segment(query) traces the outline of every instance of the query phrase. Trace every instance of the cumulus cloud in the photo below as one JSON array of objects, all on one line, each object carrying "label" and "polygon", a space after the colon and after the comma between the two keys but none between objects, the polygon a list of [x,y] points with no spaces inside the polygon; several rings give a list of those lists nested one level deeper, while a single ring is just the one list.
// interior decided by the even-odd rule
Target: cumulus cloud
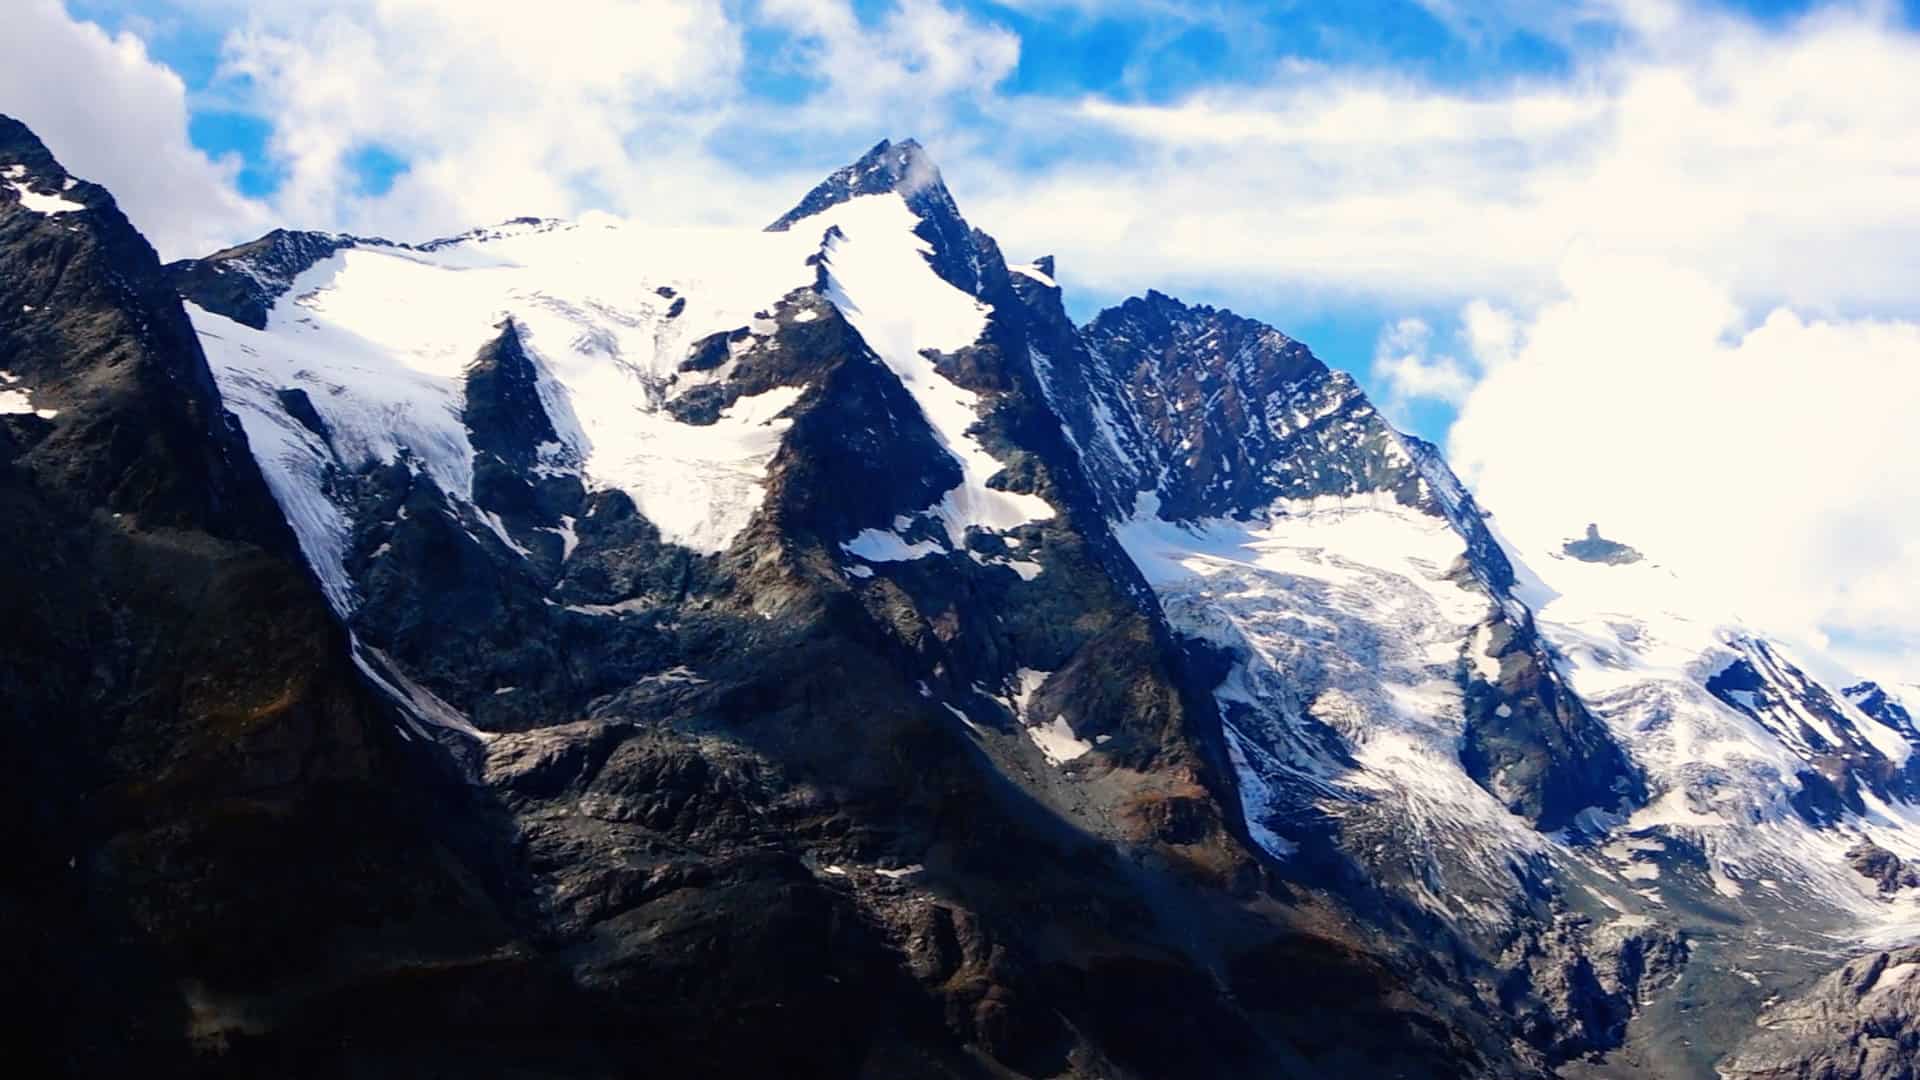
[{"label": "cumulus cloud", "polygon": [[[1919,40],[1886,5],[1825,7],[1806,17],[1762,23],[1668,0],[1587,0],[1542,14],[1538,5],[1430,0],[1428,8],[1467,35],[1525,31],[1565,43],[1572,71],[1450,88],[1391,71],[1281,59],[1264,83],[1204,86],[1175,101],[1030,97],[1008,90],[1021,45],[1013,31],[943,0],[902,0],[857,8],[848,0],[551,0],[532,18],[523,4],[444,0],[98,0],[226,32],[218,94],[273,125],[269,150],[287,181],[274,197],[276,218],[299,224],[420,236],[512,215],[606,209],[637,216],[766,217],[814,177],[882,135],[918,135],[944,157],[972,217],[1023,250],[1058,252],[1075,285],[1112,294],[1154,285],[1218,294],[1221,287],[1446,306],[1482,295],[1519,308],[1541,303],[1565,250],[1585,236],[1694,267],[1727,284],[1741,303],[1789,303],[1807,311],[1902,310],[1920,264],[1920,219],[1910,213],[1911,177],[1920,171]],[[97,99],[85,78],[32,78],[39,41],[74,36],[69,28],[32,26],[0,43],[23,55],[7,74],[42,98]],[[354,158],[369,148],[389,151],[410,165],[388,193],[362,191]],[[178,83],[147,95],[175,110],[163,123],[129,125],[118,107],[85,105],[116,130],[181,131]],[[752,96],[746,85],[771,71],[801,88],[792,101]],[[202,179],[170,187],[236,200],[201,163]],[[1035,0],[1028,12],[1089,10],[1077,0]],[[30,0],[29,19],[56,18],[57,0]],[[128,176],[130,199],[164,194]],[[94,49],[138,50],[94,32]],[[1215,18],[1217,4],[1185,9]]]},{"label": "cumulus cloud", "polygon": [[1694,270],[1656,259],[1583,249],[1568,258],[1559,276],[1565,295],[1491,340],[1509,343],[1480,359],[1483,376],[1466,400],[1448,441],[1449,455],[1516,546],[1538,556],[1595,520],[1609,536],[1630,543],[1757,626],[1814,641],[1833,639],[1866,666],[1889,661],[1909,672],[1920,670],[1920,427],[1920,323],[1900,320],[1810,318],[1784,306],[1747,319],[1724,285]]},{"label": "cumulus cloud", "polygon": [[167,258],[200,253],[267,227],[268,210],[235,190],[238,160],[212,160],[189,143],[187,92],[179,76],[150,57],[141,39],[130,33],[110,35],[95,24],[72,19],[57,0],[23,0],[8,11],[6,32],[0,35],[0,108],[29,124],[70,171],[108,187],[129,217]]},{"label": "cumulus cloud", "polygon": [[[882,135],[915,135],[957,158],[979,150],[984,137],[954,117],[987,108],[1020,57],[1016,34],[938,0],[902,0],[862,16],[849,0],[764,0],[747,6],[716,0],[551,0],[532,18],[525,5],[494,0],[211,0],[99,1],[124,26],[150,34],[212,36],[220,68],[200,101],[265,120],[271,131],[264,153],[281,181],[264,205],[236,193],[237,161],[210,161],[187,143],[187,89],[130,31],[114,36],[70,16],[59,0],[32,0],[0,45],[0,86],[6,101],[81,169],[109,183],[168,254],[197,253],[277,224],[419,239],[523,214],[573,216],[594,208],[659,220],[741,223],[773,218],[822,174]],[[757,62],[806,86],[787,102],[749,98],[744,39],[749,29],[780,45]],[[389,187],[368,191],[360,163],[372,151],[403,165]]]}]

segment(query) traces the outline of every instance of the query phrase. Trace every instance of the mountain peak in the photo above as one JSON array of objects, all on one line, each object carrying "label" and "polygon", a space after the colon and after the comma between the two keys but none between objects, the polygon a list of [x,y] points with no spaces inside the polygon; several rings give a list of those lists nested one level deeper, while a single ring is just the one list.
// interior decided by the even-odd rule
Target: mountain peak
[{"label": "mountain peak", "polygon": [[0,113],[0,156],[11,162],[24,158],[46,159],[51,160],[50,152],[34,132],[23,122],[7,114]]},{"label": "mountain peak", "polygon": [[921,222],[914,231],[933,249],[930,261],[942,278],[967,293],[976,293],[980,287],[977,245],[970,225],[963,219],[933,160],[916,140],[906,139],[896,142],[883,139],[850,165],[838,169],[811,190],[794,208],[766,228],[777,233],[861,196],[898,194]]},{"label": "mountain peak", "polygon": [[64,192],[73,188],[78,181],[65,171],[44,143],[31,128],[14,117],[0,113],[0,181],[10,182],[17,190],[31,190],[45,193]]},{"label": "mountain peak", "polygon": [[925,218],[927,213],[916,202],[925,202],[929,208],[945,209],[958,216],[936,166],[920,144],[911,138],[895,142],[883,138],[856,161],[835,171],[817,185],[791,210],[769,226],[769,231],[784,231],[799,221],[859,196],[898,192]]}]

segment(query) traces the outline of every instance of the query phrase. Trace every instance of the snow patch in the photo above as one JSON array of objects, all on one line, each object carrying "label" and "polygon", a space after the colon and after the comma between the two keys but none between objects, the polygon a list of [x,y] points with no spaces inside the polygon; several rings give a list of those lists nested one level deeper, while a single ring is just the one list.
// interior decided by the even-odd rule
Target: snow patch
[{"label": "snow patch", "polygon": [[988,733],[979,725],[972,720],[964,711],[949,703],[941,702],[942,706],[965,726],[979,736],[985,738]]},{"label": "snow patch", "polygon": [[1920,963],[1904,962],[1884,968],[1873,986],[1871,992],[1878,993],[1893,989],[1914,975],[1915,971],[1920,971]]},{"label": "snow patch", "polygon": [[1041,751],[1049,763],[1057,766],[1079,758],[1093,749],[1093,744],[1077,737],[1063,715],[1057,713],[1052,720],[1044,724],[1030,725],[1025,729],[1030,739]]},{"label": "snow patch", "polygon": [[474,727],[465,716],[442,699],[404,674],[386,653],[360,641],[357,636],[349,633],[350,654],[355,664],[372,683],[401,706],[403,717],[418,735],[427,735],[422,723],[449,729],[484,743],[498,736]]},{"label": "snow patch", "polygon": [[1050,676],[1052,672],[1029,668],[1020,668],[1015,672],[1013,694],[1013,700],[1016,717],[1024,721],[1027,717],[1029,704],[1033,696]]},{"label": "snow patch", "polygon": [[1035,281],[1048,288],[1058,288],[1057,283],[1052,277],[1039,269],[1035,264],[1009,264],[1007,268],[1011,272],[1028,278]]},{"label": "snow patch", "polygon": [[563,546],[561,559],[563,563],[569,559],[578,545],[579,541],[575,525],[576,519],[571,516],[562,516],[558,527],[544,530],[557,534],[561,539]]},{"label": "snow patch", "polygon": [[936,541],[928,540],[908,542],[896,533],[887,530],[867,529],[842,544],[842,549],[847,553],[871,562],[911,561],[928,555],[943,553],[946,549]]},{"label": "snow patch", "polygon": [[51,419],[58,415],[58,410],[33,407],[31,400],[31,389],[19,383],[18,378],[9,372],[0,371],[0,415],[34,415],[44,419]]},{"label": "snow patch", "polygon": [[58,195],[47,195],[36,193],[20,180],[25,171],[23,166],[13,166],[12,171],[7,174],[7,182],[17,195],[21,205],[26,210],[48,216],[87,210],[86,206]]}]

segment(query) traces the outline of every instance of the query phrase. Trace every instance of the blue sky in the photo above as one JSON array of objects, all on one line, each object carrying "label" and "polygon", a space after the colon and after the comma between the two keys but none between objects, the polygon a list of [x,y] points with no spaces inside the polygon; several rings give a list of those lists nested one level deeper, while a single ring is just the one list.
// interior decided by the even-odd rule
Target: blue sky
[{"label": "blue sky", "polygon": [[[1911,0],[1720,3],[1709,0],[1350,0],[1345,3],[1131,0],[547,0],[536,7],[483,0],[22,0],[0,45],[0,107],[32,124],[75,171],[106,183],[166,257],[192,255],[284,225],[420,239],[524,214],[571,216],[598,209],[660,223],[762,224],[881,137],[917,136],[939,162],[964,212],[1017,260],[1053,253],[1076,316],[1150,288],[1267,320],[1354,375],[1397,424],[1440,443],[1510,532],[1546,543],[1595,519],[1637,547],[1692,560],[1763,619],[1920,674],[1920,312],[1920,225],[1912,178],[1920,173],[1920,37]],[[1754,527],[1756,508],[1791,498],[1793,509]]]}]

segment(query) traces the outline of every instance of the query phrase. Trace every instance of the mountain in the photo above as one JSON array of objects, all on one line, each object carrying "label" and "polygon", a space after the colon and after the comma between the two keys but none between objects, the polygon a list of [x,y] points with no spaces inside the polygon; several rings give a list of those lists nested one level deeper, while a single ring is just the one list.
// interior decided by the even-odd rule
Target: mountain
[{"label": "mountain", "polygon": [[361,994],[403,1000],[406,984],[462,957],[482,958],[509,940],[506,921],[475,869],[454,854],[480,835],[451,809],[472,801],[444,767],[408,748],[387,706],[354,669],[345,634],[325,604],[155,254],[101,188],[69,176],[22,124],[0,116],[0,349],[8,388],[0,409],[0,502],[6,510],[0,584],[11,614],[0,633],[0,687],[10,774],[0,804],[9,842],[0,900],[12,936],[0,996],[17,1068],[25,1075],[192,1074],[220,1061],[240,1075],[269,1062],[221,1055],[227,1035],[271,1025],[292,1039]]},{"label": "mountain", "polygon": [[[1047,257],[1019,265],[966,220],[923,147],[883,141],[762,231],[523,219],[423,243],[286,231],[164,268],[98,188],[70,180],[23,126],[0,127],[1,452],[16,619],[2,668],[24,782],[6,805],[23,845],[0,901],[37,935],[17,954],[10,1011],[48,1072],[522,1075],[1708,1077],[1721,1061],[1821,1068],[1859,1033],[1837,1019],[1794,1060],[1791,1042],[1747,1041],[1787,998],[1838,994],[1829,971],[1896,948],[1918,899],[1912,720],[1889,691],[1819,678],[1833,666],[1710,608],[1626,536],[1516,551],[1431,445],[1394,430],[1353,381],[1271,326],[1150,291],[1077,325]],[[107,1038],[86,1017],[129,1018]]]}]

